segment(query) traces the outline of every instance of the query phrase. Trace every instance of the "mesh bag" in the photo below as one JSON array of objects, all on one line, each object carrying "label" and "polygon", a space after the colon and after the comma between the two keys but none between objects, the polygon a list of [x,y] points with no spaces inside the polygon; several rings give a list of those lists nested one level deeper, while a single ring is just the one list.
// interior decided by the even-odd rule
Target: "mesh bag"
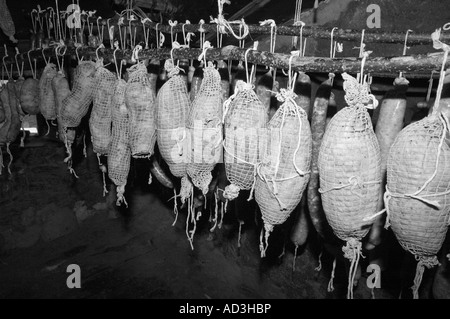
[{"label": "mesh bag", "polygon": [[239,189],[250,190],[254,183],[255,169],[256,165],[259,161],[258,150],[258,140],[260,135],[263,130],[267,126],[268,118],[265,108],[254,91],[252,85],[239,80],[236,85],[235,94],[224,103],[225,110],[224,119],[224,133],[225,137],[224,150],[224,159],[227,178],[232,183],[226,187],[223,196],[231,201],[239,195]]},{"label": "mesh bag", "polygon": [[107,159],[108,167],[108,175],[117,187],[117,203],[118,207],[123,201],[126,205],[124,194],[130,167],[131,155],[129,144],[129,122],[128,111],[125,102],[125,98],[126,82],[121,79],[117,80],[112,101],[112,125],[111,142],[109,151],[109,155]]},{"label": "mesh bag", "polygon": [[[61,115],[62,105],[62,101],[71,93],[68,81],[64,74],[62,72],[58,72],[56,76],[52,79],[52,86],[53,92],[55,99],[56,110],[58,130],[58,135],[60,140],[64,143],[64,127],[62,121]],[[71,130],[67,132],[68,136],[68,140],[72,143],[75,137],[75,130]]]},{"label": "mesh bag", "polygon": [[7,138],[7,143],[11,143],[15,141],[20,132],[21,125],[21,121],[19,113],[17,107],[18,109],[17,101],[15,97],[15,89],[14,82],[11,80],[7,82],[6,88],[8,96],[10,110],[11,114],[11,118],[10,127],[8,131]]},{"label": "mesh bag", "polygon": [[39,81],[40,103],[39,102],[40,111],[46,120],[56,120],[56,108],[54,95],[52,87],[52,79],[56,76],[57,72],[56,65],[52,63],[48,63],[45,67]]},{"label": "mesh bag", "polygon": [[93,96],[95,85],[95,80],[96,64],[91,61],[81,61],[75,70],[72,91],[63,101],[62,106],[61,113],[63,125],[67,128],[77,128],[83,117],[87,114],[90,105],[93,100]]},{"label": "mesh bag", "polygon": [[111,72],[102,66],[97,68],[95,79],[95,87],[93,101],[93,106],[89,121],[89,125],[93,147],[93,151],[99,155],[108,155],[109,147],[111,140],[112,105],[112,99],[116,83],[116,76]]},{"label": "mesh bag", "polygon": [[186,154],[184,145],[186,140],[186,126],[190,105],[189,95],[187,89],[186,83],[182,76],[178,74],[179,69],[173,66],[172,60],[167,60],[165,64],[165,68],[169,74],[169,79],[160,89],[157,96],[157,139],[159,150],[163,158],[168,165],[171,172],[174,176],[180,178],[186,175]]},{"label": "mesh bag", "polygon": [[441,114],[433,114],[404,128],[397,137],[390,150],[387,165],[387,183],[385,197],[385,207],[387,208],[388,218],[386,226],[390,224],[397,239],[402,247],[413,254],[418,261],[416,276],[413,288],[414,298],[418,298],[418,291],[425,266],[430,268],[438,264],[437,254],[445,239],[450,219],[450,150],[448,134],[449,130],[448,119]]},{"label": "mesh bag", "polygon": [[6,145],[7,141],[8,132],[11,125],[11,116],[12,116],[10,107],[8,91],[6,85],[4,85],[4,86],[0,88],[0,98],[5,115],[5,119],[0,125],[0,146],[5,145]]},{"label": "mesh bag", "polygon": [[20,104],[20,94],[22,86],[25,80],[21,75],[15,82],[14,85],[14,90],[16,101],[18,107],[17,107],[19,114],[20,118],[23,119],[23,118],[26,114],[24,113]]},{"label": "mesh bag", "polygon": [[143,158],[152,156],[156,139],[155,102],[155,94],[151,87],[147,74],[147,70],[144,64],[141,62],[128,69],[129,77],[125,93],[125,102],[129,113],[129,136],[131,153],[134,158]]},{"label": "mesh bag", "polygon": [[369,232],[372,222],[364,219],[376,213],[378,196],[381,189],[381,159],[379,145],[373,129],[371,120],[365,106],[372,99],[377,106],[375,98],[368,93],[368,84],[360,84],[352,77],[345,73],[343,74],[344,82],[345,98],[349,106],[344,108],[335,115],[327,126],[319,152],[318,165],[320,180],[320,190],[323,208],[328,222],[337,236],[346,242],[343,252],[347,258],[351,260],[351,268],[349,279],[348,299],[353,297],[353,282],[361,252],[361,239]]},{"label": "mesh bag", "polygon": [[204,71],[204,77],[200,89],[193,102],[188,119],[188,135],[190,144],[188,148],[188,159],[187,172],[191,179],[193,184],[205,194],[209,192],[209,185],[212,180],[211,172],[217,163],[221,160],[222,150],[222,103],[221,80],[220,75],[210,61]]},{"label": "mesh bag", "polygon": [[24,82],[21,88],[20,95],[20,104],[23,111],[31,115],[35,115],[39,113],[39,102],[40,98],[39,82],[37,79],[31,78],[27,78]]},{"label": "mesh bag", "polygon": [[261,232],[261,256],[264,258],[269,236],[274,226],[284,223],[301,200],[302,195],[310,177],[310,168],[312,145],[311,132],[306,113],[300,106],[295,103],[295,94],[291,91],[283,89],[276,97],[283,103],[268,124],[268,134],[263,159],[258,168],[258,172],[255,183],[255,199],[260,209],[264,223],[265,237],[265,248],[264,246]]}]

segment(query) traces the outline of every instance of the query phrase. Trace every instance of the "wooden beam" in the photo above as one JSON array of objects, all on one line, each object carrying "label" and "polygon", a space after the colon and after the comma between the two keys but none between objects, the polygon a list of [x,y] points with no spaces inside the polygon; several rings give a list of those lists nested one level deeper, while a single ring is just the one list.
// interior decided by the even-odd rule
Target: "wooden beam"
[{"label": "wooden beam", "polygon": [[[277,35],[292,36],[299,36],[301,31],[304,37],[311,37],[317,39],[331,39],[331,29],[314,26],[306,26],[301,29],[301,26],[293,26],[281,25],[277,27]],[[388,43],[392,44],[399,43],[404,44],[406,32],[386,32],[370,30],[365,30],[364,43]],[[333,32],[333,39],[337,41],[348,41],[359,42],[361,39],[361,30],[342,29],[338,28]],[[421,45],[432,44],[431,34],[425,33],[410,33],[408,36],[408,45]],[[185,24],[185,32],[199,32],[199,28],[202,27],[206,33],[217,32],[217,24]],[[266,34],[270,36],[271,30],[271,26],[251,25],[248,25],[250,35]],[[158,30],[164,33],[181,33],[182,29],[183,23],[179,23],[172,28],[168,25],[158,24]],[[130,21],[124,20],[124,25],[128,26],[130,22],[134,26],[142,27],[141,21]],[[447,43],[450,41],[450,33],[443,33],[440,40]],[[146,21],[145,25],[155,30],[157,23]],[[231,27],[236,34],[239,34],[240,25],[234,24]],[[83,16],[82,19],[88,19],[90,23],[96,23],[96,17],[91,17]],[[110,25],[117,26],[118,18],[110,18]],[[99,23],[106,25],[108,19],[100,19]]]},{"label": "wooden beam", "polygon": [[[364,72],[376,76],[390,77],[394,78],[398,76],[399,72],[403,72],[406,77],[429,78],[432,70],[439,71],[442,65],[443,53],[435,54],[407,56],[388,58],[367,58],[364,68]],[[310,73],[341,73],[346,72],[353,75],[361,71],[361,58],[340,58],[304,57],[293,57],[292,62],[292,70]],[[251,50],[247,56],[248,62],[260,65],[288,70],[290,55],[263,51]],[[224,47],[208,49],[206,55],[207,60],[235,60],[244,61],[246,50],[235,46],[228,46]],[[161,60],[170,58],[170,49],[166,48],[143,50],[139,53],[139,59],[150,59],[157,58]],[[175,59],[197,59],[201,53],[201,49],[195,48],[182,48],[174,50],[173,54]],[[79,56],[96,59],[96,48],[82,47],[78,51]],[[109,48],[98,49],[98,54],[106,61],[113,62],[113,50]],[[118,60],[125,60],[129,63],[133,63],[131,59],[131,50],[117,50],[116,55]],[[31,59],[42,59],[42,49],[29,52]],[[27,53],[18,55],[18,60],[24,60],[28,68],[28,62]],[[75,47],[67,47],[66,54],[75,56]],[[15,63],[14,56],[9,56],[5,59],[5,63]],[[47,49],[44,53],[48,56],[54,56],[54,49]],[[450,67],[450,61],[447,61],[447,67]]]}]

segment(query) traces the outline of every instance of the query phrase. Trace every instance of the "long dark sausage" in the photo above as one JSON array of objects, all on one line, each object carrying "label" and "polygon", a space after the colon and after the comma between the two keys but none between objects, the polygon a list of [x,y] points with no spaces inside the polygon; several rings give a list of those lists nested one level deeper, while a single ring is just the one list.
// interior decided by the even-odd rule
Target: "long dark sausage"
[{"label": "long dark sausage", "polygon": [[[387,92],[380,106],[378,121],[375,130],[376,135],[380,146],[381,160],[382,186],[378,201],[377,211],[381,211],[384,207],[383,196],[386,182],[387,160],[390,148],[399,132],[404,128],[404,118],[406,110],[407,102],[406,94],[409,82],[404,78],[396,78],[394,82],[394,88]],[[368,241],[364,247],[368,250],[373,249],[380,244],[385,233],[384,226],[385,215],[380,215],[375,219],[368,237]]]},{"label": "long dark sausage", "polygon": [[321,237],[325,239],[332,238],[332,230],[327,221],[322,207],[320,194],[318,190],[319,188],[319,177],[318,162],[319,152],[326,126],[327,120],[327,113],[329,101],[332,89],[331,77],[319,86],[315,97],[311,120],[312,144],[311,174],[307,190],[307,203],[309,212],[313,226]]}]

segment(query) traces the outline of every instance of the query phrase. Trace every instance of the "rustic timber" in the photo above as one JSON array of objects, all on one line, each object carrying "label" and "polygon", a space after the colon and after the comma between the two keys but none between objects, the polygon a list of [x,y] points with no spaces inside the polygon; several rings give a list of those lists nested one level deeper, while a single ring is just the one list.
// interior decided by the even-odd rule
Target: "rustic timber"
[{"label": "rustic timber", "polygon": [[[423,78],[429,78],[432,71],[439,71],[442,65],[443,53],[433,53],[435,54],[394,57],[390,58],[381,57],[367,58],[364,68],[364,72],[373,76],[391,77],[395,79],[401,71],[406,77]],[[357,74],[361,69],[361,58],[342,58],[308,57],[293,57],[292,62],[292,70],[310,73],[327,73],[331,72]],[[272,53],[266,51],[251,50],[246,57],[249,63],[288,70],[290,54]],[[206,56],[207,60],[227,60],[244,61],[246,50],[232,45],[221,48],[212,48],[207,50]],[[170,58],[170,49],[166,48],[142,50],[139,54],[141,60],[156,58],[160,60]],[[201,48],[180,48],[173,51],[174,59],[197,59],[201,53]],[[86,58],[96,59],[96,49],[89,47],[80,47],[77,54]],[[132,50],[116,50],[117,61],[124,60],[128,63],[134,63],[131,59]],[[97,52],[105,61],[114,62],[113,50],[109,48],[101,48]],[[30,51],[30,59],[42,59],[42,49]],[[23,53],[17,56],[19,62],[25,60],[25,67],[29,68],[27,53]],[[75,56],[75,47],[68,46],[64,54]],[[43,51],[46,56],[55,56],[55,50],[50,48]],[[14,56],[9,56],[4,59],[6,64],[15,63]],[[447,61],[446,68],[450,67],[450,61]]]},{"label": "rustic timber", "polygon": [[[299,36],[301,31],[304,37],[311,37],[317,39],[331,39],[331,29],[315,26],[304,26],[302,31],[301,26],[287,25],[279,25],[276,29],[277,35],[292,36]],[[185,24],[181,22],[172,27],[169,25],[156,23],[148,20],[144,23],[146,27],[155,30],[158,24],[158,30],[164,33],[182,33],[184,24],[184,31],[198,33],[201,26],[206,33],[217,33],[217,24]],[[406,32],[384,32],[372,30],[365,30],[364,39],[364,43],[386,43],[390,44],[399,43],[404,44]],[[356,30],[337,28],[333,34],[333,39],[337,41],[352,41],[357,42],[361,41],[361,30]],[[408,34],[408,46],[415,45],[423,45],[432,44],[431,34],[417,32],[413,32]],[[251,24],[248,25],[250,35],[271,34],[271,27],[268,25],[263,26]],[[99,25],[107,26],[107,20],[109,20],[109,25],[113,26],[117,29],[118,18],[113,18],[109,19],[98,19]],[[133,27],[142,28],[142,22],[137,20],[131,21],[124,19],[123,26],[129,26],[130,22]],[[81,18],[96,26],[97,21],[97,17],[90,17],[84,16]],[[450,42],[450,33],[441,33],[441,41],[446,42]],[[240,27],[239,24],[231,24],[232,28],[235,34],[239,34]]]}]

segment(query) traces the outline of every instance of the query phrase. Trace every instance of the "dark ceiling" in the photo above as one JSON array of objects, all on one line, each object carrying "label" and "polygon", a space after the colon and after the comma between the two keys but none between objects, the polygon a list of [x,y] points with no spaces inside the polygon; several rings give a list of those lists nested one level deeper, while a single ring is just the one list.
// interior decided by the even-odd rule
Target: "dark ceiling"
[{"label": "dark ceiling", "polygon": [[[140,8],[154,21],[160,21],[161,17],[167,22],[170,19],[182,22],[189,20],[193,23],[197,23],[201,18],[208,22],[210,16],[216,17],[218,11],[217,4],[217,0],[173,0],[169,1],[174,9],[170,10],[167,0],[136,0],[136,2],[141,4]],[[39,5],[43,9],[50,7],[55,8],[55,0],[6,0],[16,27],[16,39],[29,39],[30,35],[31,25],[30,12]],[[262,7],[255,10],[244,16],[247,23],[257,23],[262,20],[269,19],[273,19],[279,24],[287,21],[293,18],[296,4],[296,0],[271,0]],[[125,9],[125,5],[126,1],[120,0],[78,0],[82,10],[89,11],[97,10],[96,15],[105,18],[111,17]],[[223,10],[225,17],[229,19],[231,17],[240,10],[253,2],[257,3],[261,0],[248,1],[250,0],[231,0],[231,4],[225,4]],[[69,0],[58,0],[58,5],[60,10],[64,10],[75,1]],[[303,9],[312,8],[315,0],[303,0]],[[0,43],[5,44],[12,45],[4,34],[0,31]]]}]

